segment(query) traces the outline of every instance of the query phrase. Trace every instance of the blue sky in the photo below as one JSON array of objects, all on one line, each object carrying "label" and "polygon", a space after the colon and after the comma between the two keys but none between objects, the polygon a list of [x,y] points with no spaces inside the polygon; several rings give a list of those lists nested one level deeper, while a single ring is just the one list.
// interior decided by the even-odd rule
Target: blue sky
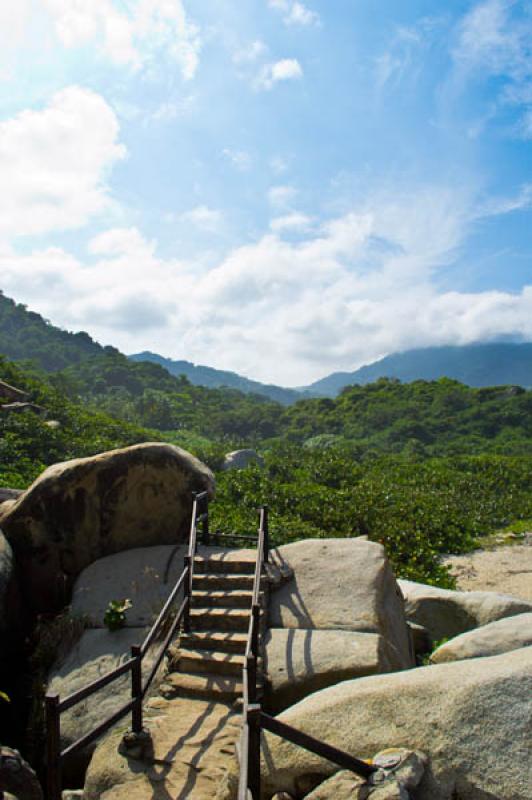
[{"label": "blue sky", "polygon": [[127,352],[149,349],[285,385],[301,385],[335,370],[350,370],[392,351],[418,346],[499,339],[532,340],[532,3],[495,0],[438,3],[433,0],[394,1],[351,0],[19,0],[0,9],[0,168],[5,189],[0,204],[0,288],[71,331],[80,329]]}]

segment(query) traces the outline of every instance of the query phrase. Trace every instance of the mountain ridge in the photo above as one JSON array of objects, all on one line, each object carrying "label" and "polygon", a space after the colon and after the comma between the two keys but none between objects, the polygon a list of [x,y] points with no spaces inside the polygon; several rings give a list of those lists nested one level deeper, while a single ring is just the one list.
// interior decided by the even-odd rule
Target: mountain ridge
[{"label": "mountain ridge", "polygon": [[231,371],[221,370],[208,366],[195,364],[187,360],[174,360],[149,351],[128,355],[134,362],[149,361],[164,367],[171,374],[176,376],[185,375],[192,384],[204,386],[208,388],[220,388],[224,386],[237,389],[245,393],[258,394],[285,405],[290,404],[298,400],[312,397],[317,395],[309,391],[282,387],[272,384],[265,384],[245,377]]},{"label": "mountain ridge", "polygon": [[516,385],[532,388],[532,342],[518,343],[492,342],[467,345],[449,345],[412,349],[398,353],[393,353],[351,372],[335,372],[302,388],[322,396],[335,396],[347,385],[364,385],[382,378],[395,378],[407,384],[416,380],[436,380],[445,376],[476,388],[501,385]]}]

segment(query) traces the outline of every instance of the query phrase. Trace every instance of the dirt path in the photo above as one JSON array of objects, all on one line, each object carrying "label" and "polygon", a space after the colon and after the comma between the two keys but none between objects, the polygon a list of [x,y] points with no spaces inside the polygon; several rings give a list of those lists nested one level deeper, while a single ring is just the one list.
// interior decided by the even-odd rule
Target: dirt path
[{"label": "dirt path", "polygon": [[480,590],[495,591],[517,597],[532,602],[532,533],[527,533],[521,543],[501,546],[491,549],[477,550],[469,554],[449,557],[443,562],[451,566],[451,573],[457,577],[457,588],[463,590]]}]

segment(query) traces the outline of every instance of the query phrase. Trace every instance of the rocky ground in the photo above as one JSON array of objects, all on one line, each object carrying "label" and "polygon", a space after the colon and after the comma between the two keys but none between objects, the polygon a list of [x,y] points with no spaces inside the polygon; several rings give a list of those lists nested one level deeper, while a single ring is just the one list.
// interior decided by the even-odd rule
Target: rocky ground
[{"label": "rocky ground", "polygon": [[532,533],[526,533],[521,541],[517,539],[514,543],[481,549],[465,555],[453,555],[446,559],[445,563],[451,567],[451,571],[457,580],[457,588],[466,591],[476,591],[481,590],[494,591],[514,596],[532,602]]}]

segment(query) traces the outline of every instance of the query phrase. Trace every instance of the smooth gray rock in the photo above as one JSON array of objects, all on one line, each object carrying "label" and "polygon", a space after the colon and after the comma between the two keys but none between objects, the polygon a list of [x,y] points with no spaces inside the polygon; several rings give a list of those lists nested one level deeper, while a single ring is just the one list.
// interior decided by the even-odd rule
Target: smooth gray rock
[{"label": "smooth gray rock", "polygon": [[16,500],[22,493],[23,495],[23,490],[9,488],[7,487],[0,487],[0,504],[1,504],[7,501]]},{"label": "smooth gray rock", "polygon": [[254,464],[260,467],[264,467],[264,459],[253,449],[240,449],[226,454],[224,460],[222,467],[223,470],[240,469],[244,469],[251,464]]},{"label": "smooth gray rock", "polygon": [[404,603],[383,547],[362,537],[340,539],[309,539],[282,546],[272,552],[272,559],[283,568],[293,568],[293,578],[271,593],[269,605],[269,623],[271,627],[280,628],[345,630],[379,634],[384,638],[387,656],[394,669],[408,668],[415,663],[404,613]]},{"label": "smooth gray rock", "polygon": [[435,650],[430,659],[434,664],[474,658],[493,656],[520,648],[532,645],[532,612],[504,618],[464,633],[450,640]]},{"label": "smooth gray rock", "polygon": [[[85,630],[80,638],[63,659],[54,665],[48,677],[47,692],[58,693],[63,698],[80,689],[120,665],[129,658],[131,645],[141,644],[147,632],[148,628],[125,628],[112,632],[102,628]],[[131,674],[127,673],[61,715],[61,740],[63,748],[71,744],[124,705],[131,698]],[[95,742],[71,758],[65,765],[66,775],[79,775],[83,773],[96,746]],[[143,660],[143,674],[147,675],[157,656],[158,648],[154,645]],[[127,728],[131,723],[131,715],[119,723]]]},{"label": "smooth gray rock", "polygon": [[466,631],[502,618],[524,613],[532,612],[532,604],[510,596],[491,592],[467,592],[448,590],[404,580],[397,581],[406,600],[406,613],[408,620],[423,626],[428,630],[433,641],[454,637]]},{"label": "smooth gray rock", "polygon": [[[279,715],[279,719],[315,737],[361,758],[368,758],[374,753],[389,747],[402,747],[419,750],[427,754],[431,762],[416,790],[416,800],[448,800],[458,797],[462,800],[530,800],[532,781],[531,740],[532,706],[532,646],[489,658],[474,659],[347,681],[314,694]],[[282,789],[292,793],[300,777],[307,775],[330,775],[336,767],[307,751],[267,733],[264,738],[262,773],[264,784],[264,797]]]},{"label": "smooth gray rock", "polygon": [[393,671],[393,667],[388,658],[384,639],[377,634],[337,630],[308,630],[271,628],[266,635],[264,641],[265,667],[268,679],[266,701],[269,708],[277,712],[292,705],[313,692],[347,679],[368,675]]},{"label": "smooth gray rock", "polygon": [[72,597],[72,613],[76,616],[82,616],[88,619],[91,627],[105,627],[103,620],[106,609],[110,601],[127,598],[131,600],[132,606],[126,613],[126,626],[137,627],[151,625],[163,605],[184,568],[184,556],[188,547],[184,545],[175,546],[163,545],[154,547],[138,548],[99,559],[82,571],[74,586]]}]

